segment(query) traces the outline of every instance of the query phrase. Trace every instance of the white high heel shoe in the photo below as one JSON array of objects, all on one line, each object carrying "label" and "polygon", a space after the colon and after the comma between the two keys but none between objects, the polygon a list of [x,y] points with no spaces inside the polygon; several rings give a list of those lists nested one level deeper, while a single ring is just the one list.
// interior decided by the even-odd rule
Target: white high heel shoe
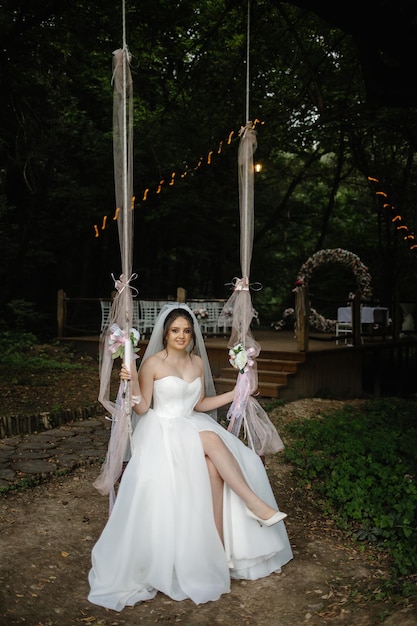
[{"label": "white high heel shoe", "polygon": [[278,511],[269,518],[267,519],[263,519],[257,516],[251,511],[246,507],[247,515],[257,521],[261,526],[265,526],[269,527],[281,521],[287,517],[287,514],[281,511]]}]

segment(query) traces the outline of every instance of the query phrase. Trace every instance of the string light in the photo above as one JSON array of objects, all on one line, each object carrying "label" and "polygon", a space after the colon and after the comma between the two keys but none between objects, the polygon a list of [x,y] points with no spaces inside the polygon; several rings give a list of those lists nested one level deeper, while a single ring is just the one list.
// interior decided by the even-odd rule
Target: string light
[{"label": "string light", "polygon": [[[415,236],[409,229],[407,225],[403,223],[403,220],[401,215],[392,204],[388,202],[383,202],[383,209],[390,209],[391,211],[395,211],[395,214],[391,221],[395,226],[397,231],[406,231],[408,234],[404,236],[404,241],[415,241]],[[388,199],[388,194],[380,189],[375,192],[376,196]],[[379,179],[374,177],[368,176],[368,181],[369,181],[375,184],[379,184]],[[409,246],[409,250],[417,250],[417,244],[415,243]]]},{"label": "string light", "polygon": [[[165,185],[174,186],[177,175],[182,179],[186,177],[190,170],[189,164],[186,164],[183,171],[179,174],[173,171],[168,183],[163,179],[160,180],[154,192],[155,194],[159,195]],[[210,166],[213,162],[214,150],[208,151],[207,158],[201,156],[196,164],[193,168],[193,172],[200,169],[204,163]],[[147,201],[152,191],[148,186],[143,192],[142,197],[142,201],[143,203]],[[229,134],[226,142],[229,146],[232,142],[233,138],[236,133],[233,129]],[[221,155],[225,141],[220,140],[216,153]],[[262,125],[266,123],[256,118],[251,127],[255,128],[257,124]],[[104,216],[102,224],[101,230],[105,230],[107,223],[107,216]],[[113,220],[117,220],[120,212],[120,208],[116,208]],[[131,210],[134,210],[135,206],[135,196],[133,196],[131,200]],[[96,224],[94,227],[95,237],[99,237],[99,229]]]}]

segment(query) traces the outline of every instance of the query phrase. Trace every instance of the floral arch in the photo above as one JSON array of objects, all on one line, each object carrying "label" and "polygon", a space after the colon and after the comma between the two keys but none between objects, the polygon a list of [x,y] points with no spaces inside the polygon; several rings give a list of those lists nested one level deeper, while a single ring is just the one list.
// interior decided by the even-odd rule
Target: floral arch
[{"label": "floral arch", "polygon": [[[340,263],[353,271],[363,300],[368,300],[372,297],[371,278],[367,268],[356,254],[341,248],[320,250],[309,258],[302,266],[299,271],[295,284],[295,291],[307,285],[311,276],[316,269],[322,265],[329,263]],[[319,330],[326,332],[334,332],[337,320],[327,319],[311,307],[309,320],[311,325]],[[286,319],[295,314],[294,308],[285,309],[283,319],[271,325],[278,331],[285,326]]]},{"label": "floral arch", "polygon": [[371,278],[367,268],[356,254],[341,248],[329,249],[320,250],[308,259],[302,266],[299,271],[296,284],[302,284],[307,285],[310,278],[315,269],[327,263],[339,263],[352,270],[355,277],[363,300],[368,300],[372,297]]},{"label": "floral arch", "polygon": [[[367,268],[356,254],[341,248],[320,250],[307,260],[300,268],[296,282],[296,288],[303,285],[307,285],[310,278],[315,269],[327,263],[339,263],[352,270],[355,276],[362,299],[367,300],[372,297],[371,278]],[[310,324],[316,328],[325,332],[333,332],[336,324],[336,320],[326,319],[313,308],[310,308]]]}]

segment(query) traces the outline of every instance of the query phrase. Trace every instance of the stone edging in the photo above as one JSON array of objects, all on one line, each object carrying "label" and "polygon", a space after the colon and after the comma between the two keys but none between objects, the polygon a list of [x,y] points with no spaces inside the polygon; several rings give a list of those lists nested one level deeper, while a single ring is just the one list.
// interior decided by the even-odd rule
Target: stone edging
[{"label": "stone edging", "polygon": [[66,409],[58,412],[42,412],[34,415],[26,416],[19,416],[13,415],[0,417],[0,438],[11,437],[9,436],[30,434],[56,428],[71,421],[84,420],[99,415],[103,415],[105,411],[103,407],[98,401],[87,407],[70,409]]}]

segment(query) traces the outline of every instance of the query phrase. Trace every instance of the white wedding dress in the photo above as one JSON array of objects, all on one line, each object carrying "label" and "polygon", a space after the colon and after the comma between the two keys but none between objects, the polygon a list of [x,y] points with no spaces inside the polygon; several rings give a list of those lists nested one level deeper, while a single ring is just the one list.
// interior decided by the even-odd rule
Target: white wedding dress
[{"label": "white wedding dress", "polygon": [[278,508],[262,462],[256,454],[207,414],[192,411],[201,394],[201,378],[189,383],[175,376],[169,376],[154,382],[153,408],[140,417],[133,434],[133,455],[124,473],[113,510],[101,535],[92,552],[92,568],[89,575],[90,588],[89,602],[118,611],[141,601],[151,599],[160,591],[175,600],[191,599],[197,604],[215,600],[230,590],[230,578],[254,580],[278,571],[293,557],[284,522],[268,527],[260,525],[247,515],[243,502],[225,484],[224,491],[224,547],[220,540],[214,521],[210,483],[206,461],[199,435],[200,431],[209,430],[218,433],[238,461],[248,483],[261,498],[273,507]]}]

